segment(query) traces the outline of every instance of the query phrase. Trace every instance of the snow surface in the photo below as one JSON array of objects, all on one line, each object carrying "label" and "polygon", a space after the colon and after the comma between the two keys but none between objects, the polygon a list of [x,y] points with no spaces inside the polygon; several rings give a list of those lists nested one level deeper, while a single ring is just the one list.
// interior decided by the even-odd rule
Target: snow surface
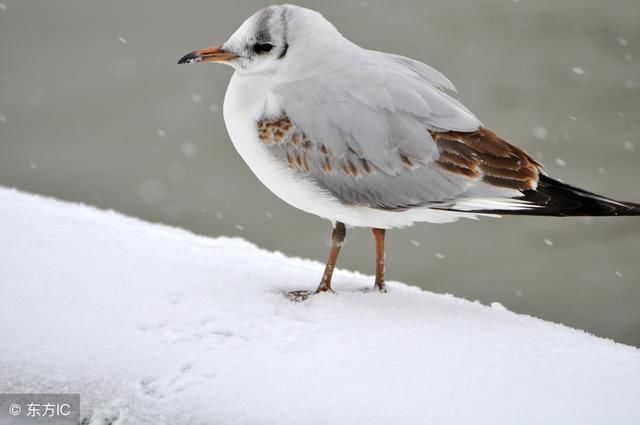
[{"label": "snow surface", "polygon": [[264,251],[240,239],[200,237],[178,229],[148,223],[116,214],[0,188],[0,392],[80,392],[84,417],[92,424],[370,424],[640,424],[640,350],[565,327],[509,312],[496,303],[489,307],[391,282],[389,294],[360,291],[373,285],[371,277],[339,270],[334,278],[338,295],[326,294],[298,304],[287,300],[280,292],[315,287],[322,270],[322,264]]}]

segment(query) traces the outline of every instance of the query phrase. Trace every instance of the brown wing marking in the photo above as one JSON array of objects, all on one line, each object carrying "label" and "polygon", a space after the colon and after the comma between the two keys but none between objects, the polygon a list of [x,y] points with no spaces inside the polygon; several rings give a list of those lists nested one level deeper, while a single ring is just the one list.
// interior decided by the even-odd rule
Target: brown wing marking
[{"label": "brown wing marking", "polygon": [[[439,156],[435,163],[448,172],[464,176],[471,179],[479,179],[491,185],[517,190],[527,190],[536,188],[542,166],[524,151],[508,143],[486,128],[481,128],[473,132],[443,132],[429,131],[438,148]],[[318,169],[326,174],[343,173],[354,178],[372,174],[375,168],[365,159],[360,157],[353,149],[348,149],[347,154],[337,157],[323,144],[315,144],[285,116],[261,120],[256,124],[260,141],[266,145],[280,150],[289,167],[306,173],[310,172],[315,160]],[[411,171],[423,165],[399,152],[401,163]]]},{"label": "brown wing marking", "polygon": [[274,118],[266,118],[258,121],[257,128],[259,139],[262,143],[270,147],[280,149],[284,161],[286,159],[288,167],[307,173],[311,171],[314,159],[316,162],[317,168],[326,174],[333,174],[337,172],[341,172],[348,176],[355,177],[370,175],[374,172],[373,166],[365,159],[360,157],[356,152],[349,148],[346,155],[337,158],[324,144],[315,144],[285,116]]},{"label": "brown wing marking", "polygon": [[[264,144],[275,145],[283,143],[288,140],[293,132],[293,124],[286,118],[276,118],[278,119],[266,120],[262,120],[258,122],[258,130],[260,139]],[[301,144],[300,135],[298,134],[293,137],[292,143],[297,144]]]},{"label": "brown wing marking", "polygon": [[433,139],[437,145],[440,154],[436,164],[446,171],[475,179],[479,179],[491,185],[517,190],[527,190],[536,189],[542,167],[543,166],[521,149],[508,143],[486,128],[480,128],[475,132],[430,132]]}]

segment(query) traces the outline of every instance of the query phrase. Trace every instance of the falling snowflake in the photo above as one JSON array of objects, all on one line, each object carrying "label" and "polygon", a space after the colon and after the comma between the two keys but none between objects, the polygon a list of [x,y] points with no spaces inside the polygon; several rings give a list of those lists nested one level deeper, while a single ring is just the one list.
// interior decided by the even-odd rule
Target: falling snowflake
[{"label": "falling snowflake", "polygon": [[534,127],[532,131],[534,136],[538,139],[543,140],[547,138],[548,136],[548,130],[545,128],[541,126],[536,126],[538,127]]},{"label": "falling snowflake", "polygon": [[577,75],[583,75],[585,74],[585,70],[583,68],[579,67],[573,67],[572,70],[573,73]]},{"label": "falling snowflake", "polygon": [[591,217],[581,217],[581,220],[583,224],[588,225],[592,225],[593,223],[593,218]]},{"label": "falling snowflake", "polygon": [[197,146],[192,143],[185,143],[181,146],[181,150],[184,155],[188,157],[193,157],[196,155],[197,151]]}]

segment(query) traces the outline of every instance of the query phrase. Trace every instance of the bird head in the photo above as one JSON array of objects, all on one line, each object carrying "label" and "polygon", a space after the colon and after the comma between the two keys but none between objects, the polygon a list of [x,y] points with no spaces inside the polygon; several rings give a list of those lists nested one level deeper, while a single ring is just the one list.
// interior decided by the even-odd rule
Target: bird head
[{"label": "bird head", "polygon": [[193,51],[182,57],[177,64],[208,62],[218,62],[233,66],[240,74],[262,74],[275,73],[291,67],[313,67],[315,62],[331,60],[327,54],[336,44],[349,43],[337,30],[334,26],[319,13],[312,10],[292,5],[279,5],[263,8],[244,21],[226,42],[212,47]]}]

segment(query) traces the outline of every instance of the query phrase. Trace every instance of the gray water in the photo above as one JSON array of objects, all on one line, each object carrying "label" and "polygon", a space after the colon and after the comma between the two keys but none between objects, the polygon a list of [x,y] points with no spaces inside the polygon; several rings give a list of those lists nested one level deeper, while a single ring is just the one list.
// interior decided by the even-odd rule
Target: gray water
[{"label": "gray water", "polygon": [[[273,251],[325,261],[331,225],[284,204],[261,186],[235,152],[225,130],[220,107],[232,69],[213,65],[176,66],[177,59],[186,52],[224,41],[247,16],[268,3],[253,1],[172,1],[0,0],[0,69],[0,185],[81,202],[188,229],[201,234],[239,236]],[[403,54],[427,62],[442,71],[458,86],[461,100],[489,127],[543,161],[551,174],[568,182],[622,199],[640,201],[640,24],[640,3],[636,0],[485,0],[375,1],[300,2],[320,11],[351,39],[364,47]],[[640,346],[640,218],[569,219],[512,217],[441,225],[422,225],[389,233],[387,278],[413,283],[425,289],[489,303],[497,300],[511,310],[576,327],[623,342]],[[372,274],[374,248],[369,230],[351,230],[339,266]],[[317,282],[300,282],[300,287],[314,288]]]}]

